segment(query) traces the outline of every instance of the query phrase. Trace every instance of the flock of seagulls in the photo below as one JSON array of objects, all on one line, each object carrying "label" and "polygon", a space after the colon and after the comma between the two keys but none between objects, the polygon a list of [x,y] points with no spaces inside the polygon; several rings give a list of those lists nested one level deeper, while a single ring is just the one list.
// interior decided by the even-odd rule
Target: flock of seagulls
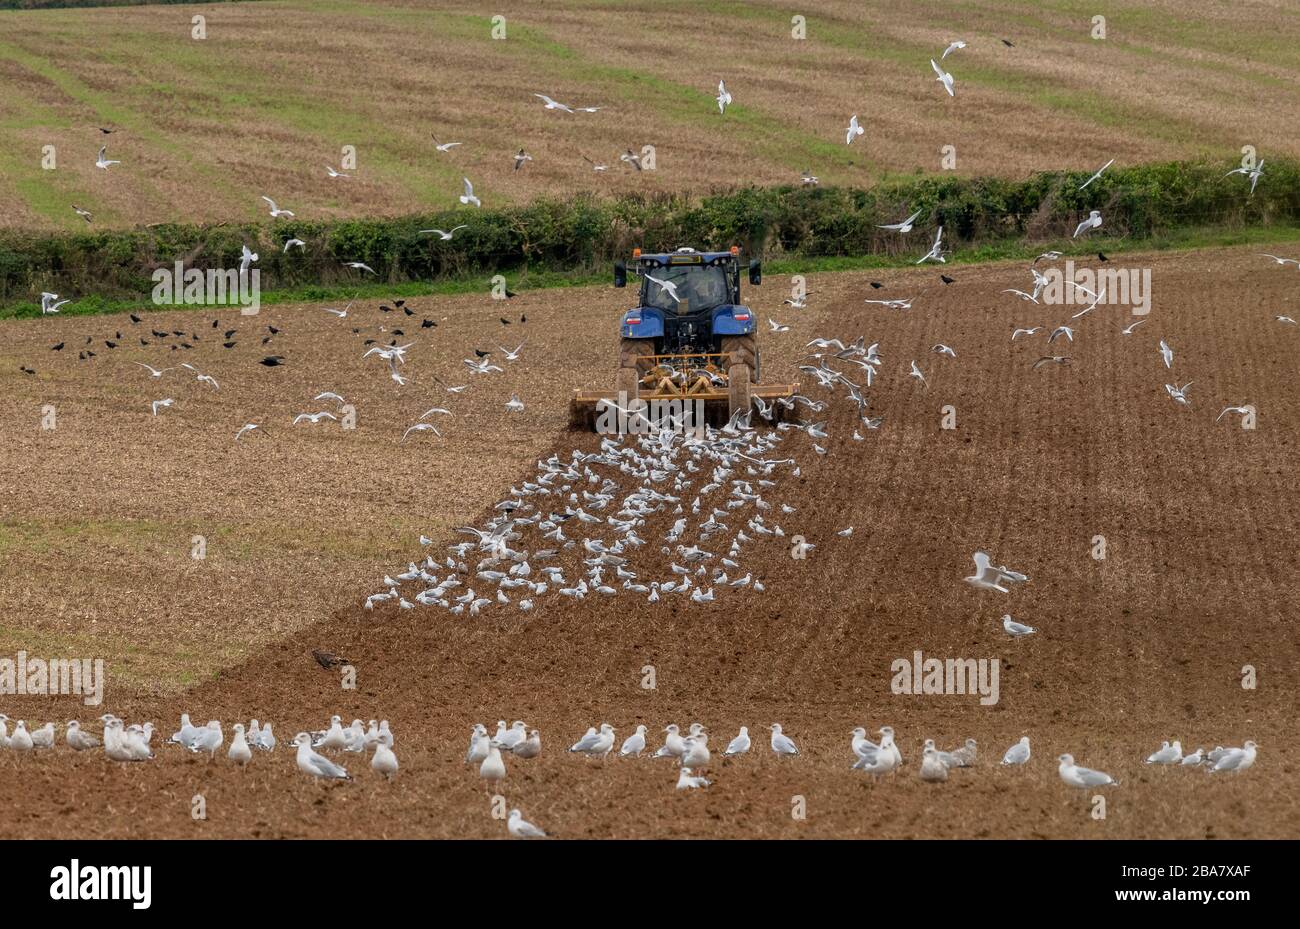
[{"label": "flock of seagulls", "polygon": [[[368,726],[358,719],[345,728],[336,714],[325,730],[298,733],[295,737],[297,768],[314,778],[329,780],[351,780],[346,768],[314,750],[318,748],[342,758],[371,752],[370,768],[377,774],[390,780],[398,771],[393,734],[387,720],[371,720]],[[273,754],[279,745],[271,723],[252,719],[247,727],[241,722],[233,724],[229,746],[220,719],[196,727],[188,714],[182,714],[179,728],[160,744],[212,761],[222,752],[230,763],[243,767],[251,763],[255,753]],[[152,742],[156,729],[152,722],[129,725],[111,713],[98,717],[103,726],[101,737],[92,736],[75,718],[66,722],[64,739],[67,747],[78,753],[102,748],[109,760],[121,762],[147,762],[157,758]],[[11,718],[0,713],[0,748],[21,754],[57,747],[57,729],[53,721],[31,731],[24,720],[17,720],[12,736],[7,729]]]}]

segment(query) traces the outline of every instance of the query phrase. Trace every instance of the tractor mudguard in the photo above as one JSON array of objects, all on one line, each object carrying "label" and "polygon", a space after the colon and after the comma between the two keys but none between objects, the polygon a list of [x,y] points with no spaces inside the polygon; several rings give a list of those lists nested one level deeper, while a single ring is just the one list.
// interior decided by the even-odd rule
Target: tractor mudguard
[{"label": "tractor mudguard", "polygon": [[620,328],[620,334],[621,338],[646,339],[661,338],[664,334],[664,319],[662,310],[651,307],[640,307],[629,311],[624,315]]},{"label": "tractor mudguard", "polygon": [[756,331],[756,326],[753,314],[747,306],[719,306],[713,311],[712,320],[712,331],[714,336],[749,335]]}]

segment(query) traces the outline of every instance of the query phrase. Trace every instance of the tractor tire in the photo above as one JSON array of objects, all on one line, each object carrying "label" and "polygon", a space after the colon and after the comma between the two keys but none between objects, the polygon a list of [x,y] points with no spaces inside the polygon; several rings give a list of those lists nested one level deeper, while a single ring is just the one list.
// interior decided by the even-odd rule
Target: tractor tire
[{"label": "tractor tire", "polygon": [[728,414],[729,418],[739,413],[745,413],[749,411],[752,403],[750,390],[753,384],[749,376],[750,370],[746,365],[732,365],[728,370]]},{"label": "tractor tire", "polygon": [[615,395],[623,395],[625,402],[630,402],[638,398],[640,374],[635,367],[620,367],[617,372],[615,383]]},{"label": "tractor tire", "polygon": [[639,356],[649,356],[654,354],[654,339],[638,339],[622,338],[620,347],[619,368],[635,368],[638,373],[638,377],[643,376],[654,366],[650,360],[642,358],[639,361]]},{"label": "tractor tire", "polygon": [[729,379],[734,376],[731,372],[739,365],[748,369],[748,382],[757,384],[759,377],[759,354],[754,335],[746,336],[723,336],[720,341],[721,352],[731,355],[728,365]]}]

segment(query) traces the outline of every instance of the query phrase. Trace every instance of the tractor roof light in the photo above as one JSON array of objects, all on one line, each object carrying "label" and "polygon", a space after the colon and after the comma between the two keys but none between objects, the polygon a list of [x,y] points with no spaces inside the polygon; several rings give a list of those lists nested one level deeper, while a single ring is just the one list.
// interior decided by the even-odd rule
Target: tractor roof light
[{"label": "tractor roof light", "polygon": [[739,247],[735,245],[730,247],[730,254],[734,257],[739,256]]},{"label": "tractor roof light", "polygon": [[633,249],[632,254],[633,259],[641,257],[642,250],[638,247]]}]

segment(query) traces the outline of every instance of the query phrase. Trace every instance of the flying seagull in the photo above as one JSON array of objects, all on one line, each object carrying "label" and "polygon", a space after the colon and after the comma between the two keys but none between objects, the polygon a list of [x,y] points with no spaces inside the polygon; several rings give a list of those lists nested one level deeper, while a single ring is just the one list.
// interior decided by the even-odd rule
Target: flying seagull
[{"label": "flying seagull", "polygon": [[726,89],[723,81],[720,80],[718,86],[718,94],[716,98],[719,108],[720,114],[725,114],[725,108],[732,103],[732,95]]},{"label": "flying seagull", "polygon": [[106,154],[107,146],[103,146],[99,151],[95,166],[106,171],[110,166],[122,164],[117,160],[108,160]]},{"label": "flying seagull", "polygon": [[525,162],[534,160],[532,156],[528,154],[522,147],[514,156],[514,170],[517,171],[522,167]]},{"label": "flying seagull", "polygon": [[1114,163],[1115,159],[1113,158],[1104,165],[1082,185],[1077,190],[1082,190],[1101,177],[1101,176],[1107,168]]},{"label": "flying seagull", "polygon": [[921,214],[924,210],[918,210],[902,221],[897,223],[885,225],[877,225],[878,228],[904,233],[912,231],[914,222]]},{"label": "flying seagull", "polygon": [[556,101],[545,94],[533,93],[534,96],[542,100],[545,104],[544,108],[548,110],[555,110],[574,114],[573,108],[563,103]]},{"label": "flying seagull", "polygon": [[1216,422],[1220,421],[1225,414],[1232,413],[1244,416],[1254,413],[1254,408],[1250,406],[1228,406],[1223,409],[1216,419]]},{"label": "flying seagull", "polygon": [[75,213],[84,219],[88,224],[92,222],[93,215],[92,213],[79,207],[74,204],[71,207]]},{"label": "flying seagull", "polygon": [[436,228],[418,230],[420,234],[424,234],[433,233],[437,234],[442,241],[448,241],[452,239],[455,232],[461,229],[467,228],[467,225],[463,224],[454,227],[450,230],[444,230]]},{"label": "flying seagull", "polygon": [[450,153],[451,148],[462,145],[463,143],[454,141],[440,144],[434,135],[433,139],[437,151],[444,153]]},{"label": "flying seagull", "polygon": [[915,263],[919,264],[925,262],[926,260],[933,259],[941,263],[947,263],[942,254],[941,242],[943,230],[942,224],[938,229],[932,248]]},{"label": "flying seagull", "polygon": [[474,193],[472,185],[468,178],[463,178],[464,192],[459,198],[460,204],[467,205],[472,204],[480,209],[482,205],[480,200]]},{"label": "flying seagull", "polygon": [[260,198],[269,204],[270,214],[273,218],[277,218],[281,216],[294,217],[294,213],[290,211],[280,209],[272,199],[264,195]]},{"label": "flying seagull", "polygon": [[1191,386],[1192,382],[1188,382],[1180,387],[1166,383],[1165,387],[1170,397],[1178,404],[1189,407],[1191,406],[1191,402],[1186,396],[1187,389]]},{"label": "flying seagull", "polygon": [[1026,575],[1009,569],[1004,566],[993,566],[987,553],[978,550],[973,556],[976,569],[976,573],[963,579],[968,583],[980,589],[998,591],[1009,594],[1009,590],[1000,584],[1005,581],[1016,583],[1024,582],[1030,580]]},{"label": "flying seagull", "polygon": [[239,272],[241,276],[246,274],[251,264],[259,260],[259,255],[250,251],[246,245],[241,245],[241,256]]},{"label": "flying seagull", "polygon": [[946,72],[931,58],[930,62],[934,71],[938,75],[936,80],[942,84],[950,97],[955,96],[953,87],[954,80],[951,74]]},{"label": "flying seagull", "polygon": [[846,144],[851,144],[855,137],[863,135],[865,131],[863,127],[859,125],[859,120],[857,114],[851,116],[850,122],[846,130]]},{"label": "flying seagull", "polygon": [[331,166],[326,165],[325,168],[329,177],[334,178],[352,178],[354,175],[339,172]]},{"label": "flying seagull", "polygon": [[657,278],[647,273],[645,277],[652,282],[668,293],[671,299],[675,302],[679,301],[677,287],[675,283]]},{"label": "flying seagull", "polygon": [[1048,364],[1055,364],[1067,366],[1071,364],[1071,360],[1069,356],[1044,356],[1035,361],[1031,366],[1031,370],[1036,370],[1041,366]]},{"label": "flying seagull", "polygon": [[1251,181],[1250,193],[1253,195],[1258,179],[1262,174],[1265,161],[1261,160],[1254,168],[1243,166],[1228,172],[1225,177],[1235,174],[1242,174],[1248,176]]},{"label": "flying seagull", "polygon": [[1081,233],[1095,228],[1099,228],[1102,224],[1102,218],[1100,212],[1096,210],[1092,210],[1089,214],[1088,218],[1082,221],[1076,228],[1072,237],[1078,237]]},{"label": "flying seagull", "polygon": [[967,43],[961,40],[957,40],[950,43],[941,55],[941,60],[945,59],[949,54],[957,50],[962,49],[967,47]]}]

